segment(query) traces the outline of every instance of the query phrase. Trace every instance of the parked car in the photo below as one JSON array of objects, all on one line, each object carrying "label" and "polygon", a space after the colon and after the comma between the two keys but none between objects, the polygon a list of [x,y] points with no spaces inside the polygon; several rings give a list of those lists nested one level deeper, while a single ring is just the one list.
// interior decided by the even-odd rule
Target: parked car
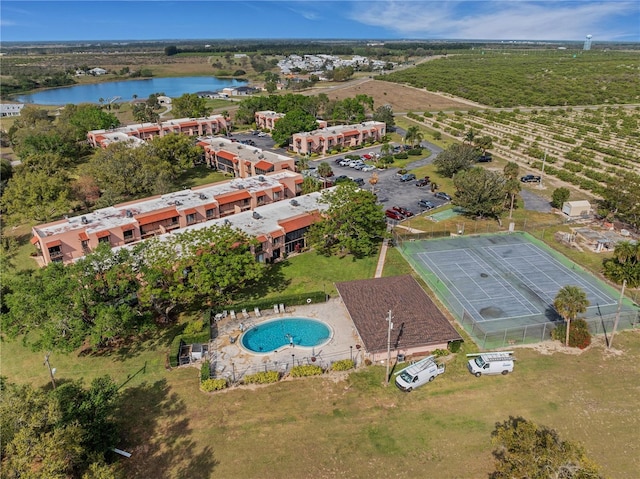
[{"label": "parked car", "polygon": [[346,175],[340,175],[336,177],[334,181],[334,184],[336,184],[350,180],[348,176]]},{"label": "parked car", "polygon": [[397,206],[393,206],[392,209],[405,217],[410,217],[414,215],[411,211],[407,210],[404,208]]},{"label": "parked car", "polygon": [[416,184],[417,187],[421,187],[428,186],[430,183],[430,178],[429,176],[425,176],[424,178],[417,181]]},{"label": "parked car", "polygon": [[386,217],[399,221],[403,220],[404,218],[400,213],[392,209],[387,209],[385,212]]},{"label": "parked car", "polygon": [[354,166],[354,169],[357,170],[361,170],[366,166],[367,166],[366,164],[362,163],[360,164],[358,164]]},{"label": "parked car", "polygon": [[268,134],[264,132],[259,132],[257,136],[260,137],[264,137],[268,136]]},{"label": "parked car", "polygon": [[376,169],[376,167],[372,165],[364,165],[361,169],[361,171],[366,172],[372,171]]},{"label": "parked car", "polygon": [[363,161],[359,159],[358,160],[354,160],[349,163],[349,167],[353,168],[357,166],[358,165],[364,165],[364,161]]},{"label": "parked car", "polygon": [[338,158],[337,158],[333,161],[337,164],[339,164],[346,159],[342,158],[344,157],[340,157]]},{"label": "parked car", "polygon": [[411,181],[416,179],[416,178],[415,174],[411,173],[406,173],[400,177],[400,181],[402,182],[406,182]]},{"label": "parked car", "polygon": [[438,192],[433,195],[437,198],[442,199],[446,201],[451,201],[452,198],[447,193],[443,192]]},{"label": "parked car", "polygon": [[426,209],[431,209],[435,207],[435,205],[431,202],[425,199],[421,199],[418,203],[419,206]]},{"label": "parked car", "polygon": [[364,186],[364,179],[362,178],[351,178],[357,185],[361,187]]},{"label": "parked car", "polygon": [[344,159],[338,164],[341,166],[349,166],[349,163],[354,160],[348,159]]},{"label": "parked car", "polygon": [[492,162],[492,154],[490,153],[485,153],[485,154],[480,156],[477,161],[478,162]]},{"label": "parked car", "polygon": [[536,175],[528,174],[529,175],[522,176],[520,180],[521,182],[528,183],[534,182],[535,183],[540,183],[541,179],[541,177]]}]

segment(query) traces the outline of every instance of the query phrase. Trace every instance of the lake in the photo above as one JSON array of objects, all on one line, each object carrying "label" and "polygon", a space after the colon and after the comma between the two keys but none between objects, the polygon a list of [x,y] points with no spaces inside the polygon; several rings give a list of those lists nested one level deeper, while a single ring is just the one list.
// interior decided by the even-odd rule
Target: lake
[{"label": "lake", "polygon": [[141,99],[146,99],[152,94],[161,92],[170,97],[175,98],[185,93],[194,93],[202,91],[219,91],[226,87],[232,87],[246,85],[247,81],[232,79],[221,79],[213,77],[200,76],[193,77],[156,78],[98,83],[57,88],[16,96],[15,100],[19,102],[46,105],[60,105],[86,103],[99,103],[100,98],[108,101],[115,98],[119,102],[124,102],[132,100],[134,95]]}]

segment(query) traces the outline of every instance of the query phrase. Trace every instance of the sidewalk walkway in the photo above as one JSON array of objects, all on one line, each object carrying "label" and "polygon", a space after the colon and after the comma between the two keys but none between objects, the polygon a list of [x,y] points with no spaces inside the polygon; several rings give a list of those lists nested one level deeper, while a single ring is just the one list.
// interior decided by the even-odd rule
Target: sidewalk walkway
[{"label": "sidewalk walkway", "polygon": [[384,239],[382,244],[378,261],[374,278],[380,278],[382,275],[383,270],[386,257],[386,254],[388,246],[388,239]]}]

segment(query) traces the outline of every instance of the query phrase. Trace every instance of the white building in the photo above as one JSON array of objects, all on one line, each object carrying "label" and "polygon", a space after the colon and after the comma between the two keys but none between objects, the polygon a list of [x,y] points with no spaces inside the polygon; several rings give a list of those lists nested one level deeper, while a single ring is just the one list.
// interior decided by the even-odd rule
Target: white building
[{"label": "white building", "polygon": [[21,111],[25,104],[14,104],[4,103],[0,105],[0,117],[7,117],[20,116]]}]

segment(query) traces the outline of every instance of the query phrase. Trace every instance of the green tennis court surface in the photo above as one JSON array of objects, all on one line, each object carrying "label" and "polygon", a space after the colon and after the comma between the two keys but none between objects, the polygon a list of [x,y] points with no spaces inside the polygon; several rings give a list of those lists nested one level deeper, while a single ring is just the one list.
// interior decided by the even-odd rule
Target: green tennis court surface
[{"label": "green tennis court surface", "polygon": [[[466,236],[402,243],[403,252],[412,265],[467,330],[470,324],[474,331],[486,334],[516,328],[545,324],[561,320],[553,308],[553,301],[559,290],[566,285],[576,285],[584,290],[590,303],[588,310],[583,316],[587,319],[609,317],[617,311],[618,292],[566,258],[524,233]],[[625,310],[633,309],[630,304],[625,304]]]}]

